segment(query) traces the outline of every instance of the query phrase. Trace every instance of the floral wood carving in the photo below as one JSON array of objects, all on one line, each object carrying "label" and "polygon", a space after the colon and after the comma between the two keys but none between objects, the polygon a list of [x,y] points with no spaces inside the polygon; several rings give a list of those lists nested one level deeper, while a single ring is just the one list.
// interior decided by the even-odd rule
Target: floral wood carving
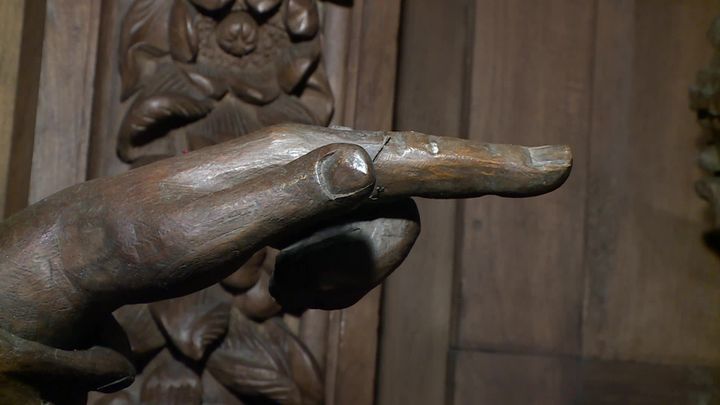
[{"label": "floral wood carving", "polygon": [[120,44],[120,70],[122,77],[122,98],[131,104],[119,130],[118,154],[124,161],[131,162],[164,156],[154,156],[144,147],[156,139],[170,135],[185,135],[192,149],[221,142],[269,125],[286,122],[326,125],[332,115],[333,101],[326,75],[320,60],[319,10],[316,0],[135,0],[123,21]]},{"label": "floral wood carving", "polygon": [[[320,60],[319,6],[316,0],[134,0],[122,22],[119,55],[123,100],[129,107],[118,132],[118,157],[137,166],[172,155],[152,146],[159,141],[182,137],[191,150],[232,139],[266,126],[286,122],[327,125],[333,110],[333,101],[325,71]],[[322,375],[311,353],[283,322],[281,309],[268,292],[269,277],[274,265],[276,252],[268,248],[259,252],[237,271],[220,284],[187,296],[147,305],[137,305],[123,308],[114,314],[128,335],[138,370],[142,370],[133,386],[121,392],[97,397],[96,403],[214,403],[243,403],[257,400],[293,404],[317,404],[323,402]]]},{"label": "floral wood carving", "polygon": [[702,149],[699,161],[702,167],[709,175],[697,182],[696,189],[699,195],[710,203],[714,218],[714,228],[705,233],[705,240],[708,245],[720,253],[720,18],[717,18],[708,33],[708,37],[715,50],[713,57],[709,66],[698,72],[696,83],[690,90],[690,100],[691,108],[697,113],[698,119],[705,132],[709,135],[707,144]]}]

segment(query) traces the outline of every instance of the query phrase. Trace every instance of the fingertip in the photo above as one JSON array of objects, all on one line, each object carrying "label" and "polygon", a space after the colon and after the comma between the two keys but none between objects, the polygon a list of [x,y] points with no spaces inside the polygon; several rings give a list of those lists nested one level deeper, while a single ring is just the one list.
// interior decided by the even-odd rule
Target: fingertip
[{"label": "fingertip", "polygon": [[348,198],[360,198],[369,196],[375,184],[375,174],[372,160],[366,151],[357,145],[347,144],[334,144],[323,148],[325,153],[318,161],[316,165],[316,173],[319,184],[328,198],[332,200],[338,200]]}]

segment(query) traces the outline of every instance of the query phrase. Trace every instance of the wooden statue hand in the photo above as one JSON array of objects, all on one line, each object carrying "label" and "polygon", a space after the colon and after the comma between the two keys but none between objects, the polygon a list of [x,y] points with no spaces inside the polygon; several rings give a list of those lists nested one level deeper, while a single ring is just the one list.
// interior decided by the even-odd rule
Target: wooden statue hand
[{"label": "wooden statue hand", "polygon": [[114,389],[132,380],[133,368],[119,352],[104,348],[112,338],[98,336],[97,325],[106,324],[112,311],[125,304],[147,302],[179,296],[207,287],[227,277],[255,252],[268,245],[281,248],[271,286],[274,297],[287,308],[337,308],[350,305],[377,284],[403,261],[420,230],[416,209],[409,197],[466,198],[491,194],[512,197],[539,195],[559,187],[570,173],[571,155],[567,146],[528,147],[480,144],[453,138],[435,137],[412,132],[371,132],[293,125],[269,127],[246,137],[136,169],[119,176],[94,180],[68,188],[27,208],[0,225],[0,372],[37,376],[59,375],[83,380],[94,390],[115,382]]}]

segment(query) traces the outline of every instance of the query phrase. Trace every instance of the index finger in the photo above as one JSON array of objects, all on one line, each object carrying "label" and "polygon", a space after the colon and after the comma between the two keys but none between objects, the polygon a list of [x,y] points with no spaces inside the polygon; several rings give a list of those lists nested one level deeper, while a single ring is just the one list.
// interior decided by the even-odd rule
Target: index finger
[{"label": "index finger", "polygon": [[377,181],[373,199],[405,197],[450,198],[469,198],[487,195],[498,195],[508,197],[526,197],[547,193],[562,185],[569,175],[572,165],[572,154],[568,146],[562,145],[530,147],[514,145],[480,143],[456,138],[443,137],[413,132],[394,132],[368,131],[289,124],[270,127],[233,141],[209,147],[182,157],[166,160],[147,167],[147,171],[161,169],[168,176],[164,184],[176,184],[182,189],[211,192],[229,187],[261,174],[268,169],[284,165],[322,146],[340,143],[355,144],[365,149],[373,160]]}]

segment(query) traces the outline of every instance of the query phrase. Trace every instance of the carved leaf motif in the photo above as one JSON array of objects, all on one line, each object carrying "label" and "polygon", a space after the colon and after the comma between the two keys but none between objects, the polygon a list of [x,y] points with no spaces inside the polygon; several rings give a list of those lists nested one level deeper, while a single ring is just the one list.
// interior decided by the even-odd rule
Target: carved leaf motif
[{"label": "carved leaf motif", "polygon": [[199,100],[188,96],[177,94],[168,94],[166,95],[157,95],[142,99],[138,99],[130,108],[123,120],[118,137],[118,154],[125,162],[133,162],[137,157],[134,152],[136,147],[144,145],[166,134],[171,130],[202,118],[210,112],[213,104],[210,100]]},{"label": "carved leaf motif", "polygon": [[283,94],[276,100],[272,103],[258,109],[258,118],[263,126],[267,126],[282,123],[297,123],[313,125],[317,125],[321,124],[319,121],[297,97],[287,95]]},{"label": "carved leaf motif", "polygon": [[224,335],[227,331],[231,301],[231,296],[218,285],[214,286],[186,296],[150,304],[150,310],[172,342],[182,353],[194,360],[199,360],[204,357],[206,349]]},{"label": "carved leaf motif", "polygon": [[170,94],[179,94],[189,96],[199,100],[206,97],[206,93],[203,88],[199,86],[197,82],[191,78],[190,74],[184,70],[180,68],[178,64],[170,62],[166,62],[159,65],[154,73],[147,78],[144,82],[144,88],[140,96],[144,98],[157,95]]},{"label": "carved leaf motif", "polygon": [[113,315],[127,335],[132,352],[139,355],[143,355],[148,354],[162,348],[165,344],[165,339],[155,322],[148,308],[148,304],[138,304],[125,306],[115,311]]},{"label": "carved leaf motif", "polygon": [[319,29],[319,15],[316,0],[288,0],[285,17],[285,21],[288,31],[295,37],[303,39],[308,39],[314,37],[317,33]]},{"label": "carved leaf motif", "polygon": [[[218,381],[237,394],[253,396],[261,395],[283,404],[304,405],[320,403],[320,395],[317,384],[300,385],[301,382],[321,380],[319,371],[307,349],[285,328],[279,326],[277,319],[258,324],[247,318],[237,309],[233,308],[228,336],[220,347],[209,358],[207,368]],[[304,351],[307,361],[293,362],[290,357],[291,349]]]},{"label": "carved leaf motif", "polygon": [[172,57],[176,60],[187,63],[193,61],[197,55],[198,49],[198,34],[194,26],[194,19],[197,13],[195,9],[188,4],[186,0],[174,0],[170,15],[169,30],[168,34],[169,38],[169,46]]},{"label": "carved leaf motif", "polygon": [[152,360],[146,369],[147,374],[142,386],[140,395],[142,404],[185,404],[190,405],[202,403],[202,385],[200,379],[195,373],[182,363],[173,358],[168,350],[164,350]]},{"label": "carved leaf motif", "polygon": [[201,69],[192,70],[188,69],[187,75],[198,88],[202,90],[205,95],[219,101],[227,92],[228,88],[224,80],[221,80],[215,77],[210,77],[201,73]]},{"label": "carved leaf motif", "polygon": [[255,12],[259,14],[264,14],[276,8],[280,4],[282,0],[245,0],[248,6]]},{"label": "carved leaf motif", "polygon": [[279,82],[282,89],[289,94],[295,91],[297,87],[304,83],[315,70],[317,66],[320,55],[320,43],[319,38],[312,41],[299,43],[287,50],[283,57],[278,77]]},{"label": "carved leaf motif", "polygon": [[319,367],[310,351],[300,339],[291,332],[280,318],[273,318],[267,322],[269,333],[274,336],[274,340],[279,341],[285,340],[285,348],[295,382],[303,394],[303,404],[319,404],[323,402],[323,383],[322,374]]},{"label": "carved leaf motif", "polygon": [[168,37],[167,39],[169,7],[172,3],[168,1],[146,0],[135,0],[131,6],[122,22],[120,41],[120,53],[119,58],[122,83],[122,101],[138,90],[140,77],[143,70],[144,56],[162,56],[168,52]]},{"label": "carved leaf motif", "polygon": [[235,138],[261,128],[262,126],[258,120],[257,116],[256,107],[241,101],[231,96],[226,96],[210,114],[204,119],[188,127],[187,132],[191,146],[197,137],[206,140],[208,144],[215,144]]},{"label": "carved leaf motif", "polygon": [[319,64],[317,68],[309,78],[305,87],[300,95],[300,99],[303,105],[307,106],[316,119],[317,124],[325,126],[329,123],[334,111],[334,99],[332,93],[323,65]]},{"label": "carved leaf motif", "polygon": [[282,93],[277,78],[277,72],[274,65],[269,64],[258,69],[253,70],[235,71],[228,72],[226,80],[232,92],[241,99],[253,104],[265,104],[269,103],[275,99]]},{"label": "carved leaf motif", "polygon": [[205,371],[202,376],[203,392],[203,405],[243,405],[243,401],[239,398],[216,380],[209,371]]}]

